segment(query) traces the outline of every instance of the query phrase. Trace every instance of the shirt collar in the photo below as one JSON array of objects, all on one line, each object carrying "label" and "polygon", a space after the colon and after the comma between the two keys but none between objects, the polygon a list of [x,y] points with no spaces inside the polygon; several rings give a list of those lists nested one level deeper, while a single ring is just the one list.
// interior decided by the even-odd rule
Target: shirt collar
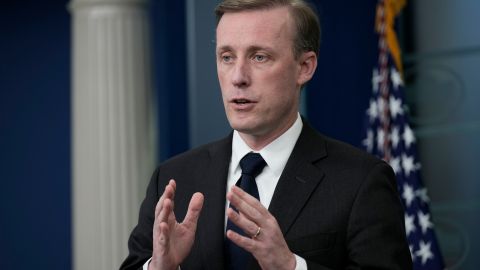
[{"label": "shirt collar", "polygon": [[259,152],[266,162],[268,167],[272,170],[276,177],[280,177],[280,176],[297,141],[303,127],[303,123],[299,114],[298,114],[297,118],[293,125],[284,133],[276,139],[259,151],[254,151],[245,143],[236,130],[233,132],[231,165],[233,165],[234,170],[239,170],[239,162],[244,156],[250,152]]}]

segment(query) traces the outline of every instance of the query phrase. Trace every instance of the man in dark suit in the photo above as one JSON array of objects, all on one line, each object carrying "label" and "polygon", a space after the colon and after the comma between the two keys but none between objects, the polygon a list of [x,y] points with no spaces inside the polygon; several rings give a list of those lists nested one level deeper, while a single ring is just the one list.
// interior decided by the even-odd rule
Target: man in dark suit
[{"label": "man in dark suit", "polygon": [[[398,197],[393,171],[387,164],[352,147],[317,133],[299,115],[298,110],[301,87],[311,79],[316,68],[320,28],[317,17],[310,7],[300,0],[225,0],[217,6],[216,52],[217,70],[227,117],[234,131],[227,138],[190,151],[173,158],[160,165],[153,175],[140,210],[139,221],[129,240],[129,255],[122,265],[121,269],[224,269],[239,269],[238,261],[244,269],[411,269],[411,259],[405,236],[402,206]],[[263,163],[259,174],[252,177],[255,191],[250,194],[236,186],[245,184],[243,160],[254,151]],[[236,259],[237,254],[244,256],[240,261]]]}]

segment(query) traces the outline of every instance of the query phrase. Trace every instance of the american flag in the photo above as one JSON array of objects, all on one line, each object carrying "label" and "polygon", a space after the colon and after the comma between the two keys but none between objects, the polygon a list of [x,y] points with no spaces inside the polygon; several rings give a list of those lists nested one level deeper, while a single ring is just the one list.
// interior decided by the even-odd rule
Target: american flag
[{"label": "american flag", "polygon": [[387,161],[395,171],[399,191],[404,205],[405,229],[415,270],[426,269],[430,270],[445,269],[444,264],[436,238],[429,208],[429,198],[420,178],[419,170],[421,166],[418,159],[416,147],[416,139],[414,133],[409,125],[406,106],[404,102],[404,90],[403,71],[400,56],[400,51],[394,27],[395,19],[405,4],[406,0],[378,0],[376,16],[376,31],[378,35],[378,62],[373,69],[372,84],[373,91],[366,114],[365,123],[365,138],[363,144],[367,151]]}]

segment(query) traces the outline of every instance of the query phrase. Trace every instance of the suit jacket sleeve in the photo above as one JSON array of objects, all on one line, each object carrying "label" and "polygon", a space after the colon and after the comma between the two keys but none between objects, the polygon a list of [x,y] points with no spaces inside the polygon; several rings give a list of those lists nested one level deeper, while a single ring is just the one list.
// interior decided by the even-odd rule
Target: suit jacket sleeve
[{"label": "suit jacket sleeve", "polygon": [[407,246],[404,224],[404,213],[402,204],[398,195],[396,179],[393,170],[386,163],[382,162],[374,166],[359,190],[354,203],[349,221],[347,238],[349,243],[349,257],[351,258],[350,269],[358,269],[357,264],[366,268],[383,269],[412,269],[411,255]]},{"label": "suit jacket sleeve", "polygon": [[[380,162],[371,169],[366,178],[360,186],[355,197],[347,227],[346,243],[348,260],[346,264],[346,269],[382,269],[399,270],[412,269],[411,257],[406,243],[406,239],[404,227],[403,210],[397,191],[395,176],[391,168],[383,162]],[[320,269],[324,270],[329,268],[307,260],[308,269]]]}]

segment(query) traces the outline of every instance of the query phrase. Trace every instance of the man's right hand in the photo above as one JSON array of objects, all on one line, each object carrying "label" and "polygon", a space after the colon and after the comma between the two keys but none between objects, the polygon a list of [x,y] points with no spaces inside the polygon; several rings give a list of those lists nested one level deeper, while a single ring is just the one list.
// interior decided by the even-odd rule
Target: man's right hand
[{"label": "man's right hand", "polygon": [[188,210],[183,222],[178,223],[173,211],[174,205],[174,199],[176,184],[174,180],[170,180],[156,206],[155,213],[155,219],[153,229],[153,248],[152,259],[148,267],[149,270],[176,270],[180,264],[189,253],[194,241],[198,218],[202,209],[204,198],[201,193],[194,193],[189,204]]}]

